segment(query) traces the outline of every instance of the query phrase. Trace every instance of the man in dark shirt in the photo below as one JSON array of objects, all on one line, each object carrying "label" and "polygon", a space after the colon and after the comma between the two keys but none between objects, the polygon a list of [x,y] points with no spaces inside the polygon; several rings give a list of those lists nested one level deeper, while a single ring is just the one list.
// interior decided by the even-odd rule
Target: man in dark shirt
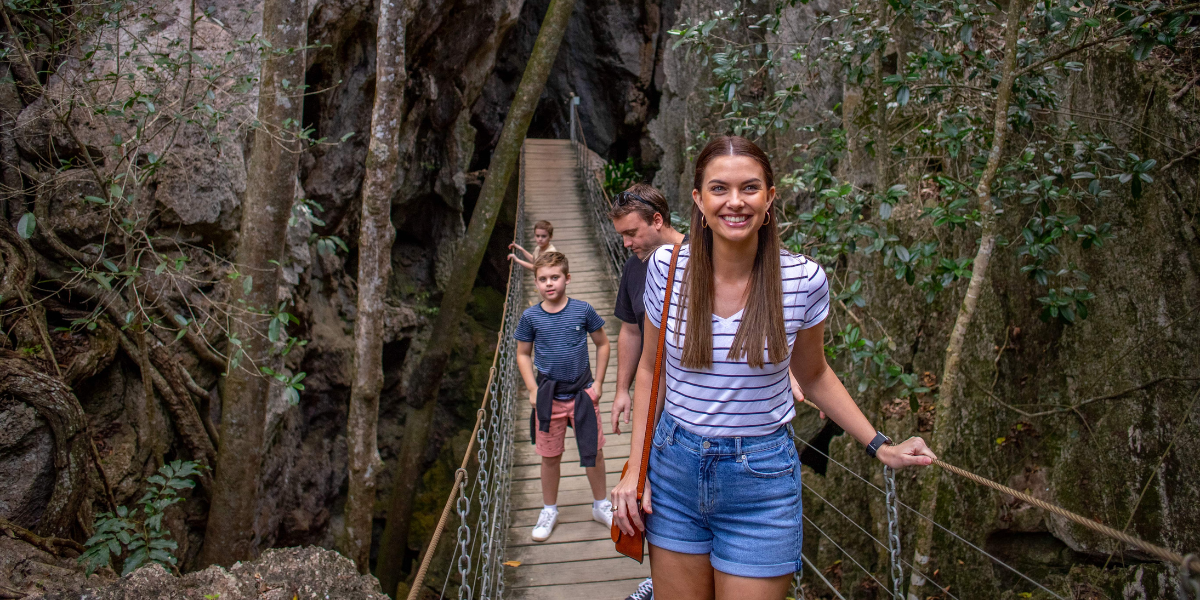
[{"label": "man in dark shirt", "polygon": [[[609,216],[616,230],[623,238],[624,246],[634,253],[624,265],[614,311],[615,316],[622,321],[618,342],[617,386],[611,416],[613,434],[620,434],[620,422],[630,423],[632,404],[630,389],[642,354],[645,311],[643,298],[649,257],[659,246],[687,242],[687,236],[673,229],[670,220],[670,208],[660,191],[647,184],[638,183],[616,195]],[[653,600],[653,582],[646,578],[626,600]]]},{"label": "man in dark shirt", "polygon": [[627,261],[623,268],[614,314],[622,323],[618,341],[617,387],[611,417],[614,434],[620,434],[620,422],[622,418],[626,424],[630,423],[632,402],[630,390],[642,351],[642,331],[645,314],[643,299],[647,269],[647,260],[659,246],[686,242],[687,237],[671,227],[670,208],[660,191],[647,184],[637,183],[615,197],[609,216],[616,230],[623,238],[624,246],[634,253]]}]

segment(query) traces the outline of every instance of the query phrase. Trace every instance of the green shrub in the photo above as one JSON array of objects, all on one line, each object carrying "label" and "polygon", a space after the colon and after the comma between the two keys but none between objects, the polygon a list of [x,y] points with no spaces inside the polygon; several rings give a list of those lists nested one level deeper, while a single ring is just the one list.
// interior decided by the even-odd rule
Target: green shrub
[{"label": "green shrub", "polygon": [[641,176],[637,169],[633,158],[631,157],[622,162],[610,161],[605,164],[604,171],[604,188],[607,194],[611,197],[641,180]]},{"label": "green shrub", "polygon": [[182,501],[177,491],[194,488],[195,483],[190,479],[205,468],[194,462],[177,460],[160,468],[157,474],[146,479],[150,486],[132,511],[124,506],[118,507],[115,514],[106,512],[97,515],[94,535],[85,542],[85,550],[78,560],[85,565],[88,575],[99,568],[111,566],[113,558],[124,557],[122,577],[149,562],[154,562],[174,571],[177,560],[171,551],[177,549],[177,543],[170,539],[170,532],[163,527],[162,518],[167,507]]}]

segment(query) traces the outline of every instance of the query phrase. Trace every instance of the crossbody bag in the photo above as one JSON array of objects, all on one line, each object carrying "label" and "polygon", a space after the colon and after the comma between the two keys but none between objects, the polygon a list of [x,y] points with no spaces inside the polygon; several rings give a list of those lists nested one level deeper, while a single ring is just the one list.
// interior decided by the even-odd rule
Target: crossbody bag
[{"label": "crossbody bag", "polygon": [[[645,433],[640,460],[641,467],[637,485],[637,505],[639,513],[644,518],[641,508],[641,504],[648,474],[650,453],[654,434],[656,427],[657,405],[659,396],[668,316],[674,281],[677,260],[682,244],[674,244],[667,276],[656,351],[652,384],[647,413]],[[636,531],[632,536],[622,533],[614,521],[611,530],[611,537],[618,552],[641,563],[644,558],[645,546],[644,531]],[[629,457],[622,470],[622,479],[628,469],[633,457]]]}]

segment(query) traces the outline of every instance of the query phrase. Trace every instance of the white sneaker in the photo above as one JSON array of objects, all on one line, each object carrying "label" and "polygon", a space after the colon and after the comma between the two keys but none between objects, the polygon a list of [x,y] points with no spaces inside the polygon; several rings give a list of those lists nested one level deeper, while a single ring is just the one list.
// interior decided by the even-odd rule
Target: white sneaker
[{"label": "white sneaker", "polygon": [[538,521],[532,532],[532,539],[539,542],[547,540],[550,536],[557,521],[558,511],[546,508],[543,508],[539,516]]},{"label": "white sneaker", "polygon": [[592,514],[595,521],[611,528],[613,517],[611,502],[607,499],[606,499],[601,502],[599,507],[593,504]]}]

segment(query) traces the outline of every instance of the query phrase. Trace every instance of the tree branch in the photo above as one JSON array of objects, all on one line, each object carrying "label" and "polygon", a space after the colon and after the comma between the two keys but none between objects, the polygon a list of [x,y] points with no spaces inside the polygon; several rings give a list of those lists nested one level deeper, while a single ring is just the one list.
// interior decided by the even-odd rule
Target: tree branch
[{"label": "tree branch", "polygon": [[[1108,42],[1128,32],[1125,26],[1121,26],[1105,37],[1077,46],[1071,47],[1018,70],[1015,76],[1020,77],[1040,67],[1091,47]],[[1200,8],[1200,3],[1191,3],[1155,14],[1154,17],[1163,17],[1174,13],[1187,11]]]}]

